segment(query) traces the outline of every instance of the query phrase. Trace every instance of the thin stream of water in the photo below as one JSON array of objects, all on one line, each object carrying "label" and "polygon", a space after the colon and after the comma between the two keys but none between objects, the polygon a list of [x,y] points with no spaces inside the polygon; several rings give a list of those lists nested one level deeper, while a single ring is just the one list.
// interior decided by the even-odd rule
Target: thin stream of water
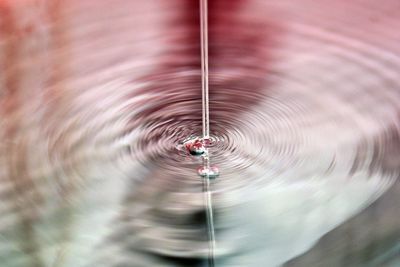
[{"label": "thin stream of water", "polygon": [[[200,10],[201,54],[201,66],[202,88],[202,113],[203,135],[203,142],[207,142],[209,138],[209,95],[208,72],[208,25],[207,21],[208,17],[207,10],[207,0],[200,0]],[[203,188],[206,208],[207,228],[209,243],[209,252],[208,263],[210,267],[215,266],[214,260],[215,246],[215,236],[212,201],[212,194],[210,188],[210,177],[208,174],[203,177]],[[203,169],[208,172],[210,169],[210,160],[207,148],[206,154],[203,158]]]},{"label": "thin stream of water", "polygon": [[207,0],[200,0],[200,24],[201,30],[200,28],[201,36],[201,61],[202,83],[202,113],[203,135],[203,139],[205,140],[209,138],[209,95],[208,72],[208,25],[207,21],[208,17],[207,10]]}]

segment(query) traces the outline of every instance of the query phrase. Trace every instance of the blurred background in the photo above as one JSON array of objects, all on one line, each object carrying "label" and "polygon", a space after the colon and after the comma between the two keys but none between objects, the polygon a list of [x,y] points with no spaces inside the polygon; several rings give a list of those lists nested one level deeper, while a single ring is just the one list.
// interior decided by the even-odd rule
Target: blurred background
[{"label": "blurred background", "polygon": [[[180,147],[188,137],[202,135],[199,5],[198,0],[69,0],[0,0],[0,267],[108,267],[207,266],[208,249],[207,230],[201,178],[196,174],[202,160],[190,155]],[[211,182],[217,245],[215,250],[216,266],[243,267],[399,267],[400,263],[400,188],[398,180],[400,168],[400,16],[400,2],[396,0],[280,1],[258,0],[209,0],[210,123],[211,134],[215,141],[210,150],[210,160],[221,172],[219,177]]]}]

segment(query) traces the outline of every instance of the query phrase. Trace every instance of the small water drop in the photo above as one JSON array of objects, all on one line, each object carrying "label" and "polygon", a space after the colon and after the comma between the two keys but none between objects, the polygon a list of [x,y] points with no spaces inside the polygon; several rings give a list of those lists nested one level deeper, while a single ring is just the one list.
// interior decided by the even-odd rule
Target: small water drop
[{"label": "small water drop", "polygon": [[185,143],[185,146],[187,150],[191,155],[197,156],[204,155],[202,154],[206,153],[206,147],[202,141],[203,140],[198,139],[194,139],[196,140],[189,141]]},{"label": "small water drop", "polygon": [[198,173],[201,177],[205,178],[214,179],[218,177],[219,175],[219,169],[217,167],[213,166],[209,167],[203,166],[198,169]]}]

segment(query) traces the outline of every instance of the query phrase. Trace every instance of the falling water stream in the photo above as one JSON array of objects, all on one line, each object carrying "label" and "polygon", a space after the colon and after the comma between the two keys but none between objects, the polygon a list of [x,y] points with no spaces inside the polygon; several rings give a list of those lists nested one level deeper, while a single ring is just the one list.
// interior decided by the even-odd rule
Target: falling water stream
[{"label": "falling water stream", "polygon": [[199,0],[200,20],[200,39],[201,61],[201,80],[202,102],[202,137],[194,136],[195,137],[190,137],[184,142],[184,147],[190,155],[197,157],[202,157],[203,164],[198,169],[198,175],[202,178],[204,198],[204,202],[206,213],[206,224],[208,236],[209,249],[208,262],[209,266],[212,267],[215,265],[214,261],[216,244],[213,214],[211,180],[219,176],[219,171],[217,167],[210,164],[211,159],[211,155],[208,148],[215,142],[214,138],[210,136],[209,109],[209,89],[208,44],[208,9],[207,0]]},{"label": "falling water stream", "polygon": [[[210,142],[209,119],[209,95],[208,72],[208,29],[207,0],[200,0],[200,18],[201,28],[200,32],[201,36],[201,63],[202,97],[202,113],[203,135],[203,145],[209,145],[206,143]],[[199,172],[203,179],[203,186],[206,209],[207,227],[209,243],[209,255],[208,259],[210,267],[214,267],[215,240],[215,236],[212,201],[212,195],[210,185],[211,176],[219,175],[217,171],[211,170],[210,163],[210,156],[206,150],[206,155],[204,156],[203,165]]]}]

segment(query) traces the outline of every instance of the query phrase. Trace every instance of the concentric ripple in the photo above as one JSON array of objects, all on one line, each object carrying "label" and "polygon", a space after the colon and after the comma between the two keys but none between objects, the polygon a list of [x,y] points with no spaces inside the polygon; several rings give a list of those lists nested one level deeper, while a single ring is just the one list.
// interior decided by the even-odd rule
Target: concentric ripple
[{"label": "concentric ripple", "polygon": [[[26,1],[0,3],[0,64],[4,70],[0,75],[1,168],[0,175],[0,236],[0,257],[10,266],[154,266],[202,266],[208,254],[201,181],[197,171],[202,162],[201,157],[191,156],[182,146],[189,137],[201,136],[202,125],[199,35],[197,1],[105,1]],[[278,266],[310,249],[319,238],[359,212],[385,192],[398,176],[400,145],[400,33],[400,18],[393,13],[399,8],[398,1],[279,1],[252,0],[244,1],[214,0],[209,5],[210,101],[210,128],[213,141],[209,148],[210,162],[221,170],[220,177],[212,181],[217,241],[217,266]]]}]

